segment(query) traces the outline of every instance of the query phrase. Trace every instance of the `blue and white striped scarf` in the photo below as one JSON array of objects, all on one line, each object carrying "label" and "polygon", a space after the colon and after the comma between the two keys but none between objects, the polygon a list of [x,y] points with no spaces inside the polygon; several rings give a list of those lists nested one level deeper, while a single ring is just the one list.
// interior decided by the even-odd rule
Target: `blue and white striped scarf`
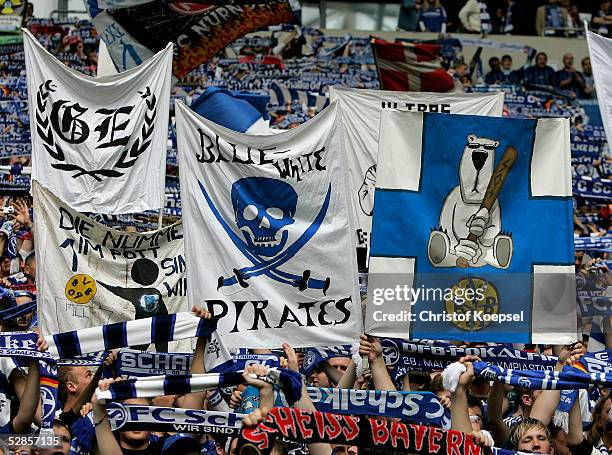
[{"label": "blue and white striped scarf", "polygon": [[[586,389],[592,386],[598,386],[606,388],[612,388],[612,374],[605,372],[586,373],[573,368],[566,368],[562,371],[536,371],[507,369],[480,361],[472,362],[474,371],[477,376],[498,382],[526,389],[541,390],[563,390]],[[458,382],[459,377],[465,369],[464,365],[455,363],[448,366],[443,373],[444,386],[447,390],[454,391]]]},{"label": "blue and white striped scarf", "polygon": [[452,363],[467,355],[476,355],[483,361],[503,368],[533,370],[553,370],[557,361],[557,357],[517,350],[505,345],[465,348],[437,342],[433,343],[416,342],[397,339],[386,338],[381,340],[385,363],[395,367],[391,377],[395,381],[400,379],[409,371],[420,371],[429,372],[442,370]]},{"label": "blue and white striped scarf", "polygon": [[[178,376],[183,376],[189,374],[193,358],[193,353],[160,353],[134,350],[130,349],[121,349],[117,355],[117,359],[114,364],[116,375],[135,377],[142,377],[159,375]],[[231,361],[229,365],[224,363],[223,369],[215,368],[206,368],[207,372],[222,372],[244,370],[248,365],[259,364],[265,365],[271,368],[280,366],[279,360],[275,355],[269,354],[245,354],[239,353],[231,356]]]},{"label": "blue and white striped scarf", "polygon": [[[101,402],[112,401],[118,401],[131,398],[149,398],[167,395],[180,395],[198,392],[223,387],[229,387],[244,383],[242,372],[232,372],[228,373],[212,373],[183,376],[153,376],[144,378],[132,379],[112,383],[107,391],[96,390],[96,396]],[[300,399],[302,387],[301,377],[298,373],[280,368],[275,369],[269,369],[267,376],[258,378],[280,386],[288,401],[291,405]]]},{"label": "blue and white striped scarf", "polygon": [[[573,371],[585,374],[597,373],[612,374],[612,364],[610,360],[612,357],[612,350],[604,350],[597,352],[588,352],[572,367],[565,367],[564,371]],[[553,423],[567,432],[569,423],[569,413],[574,404],[579,398],[579,390],[562,390],[559,404],[553,418]]]},{"label": "blue and white striped scarf", "polygon": [[192,313],[180,313],[130,321],[57,334],[49,338],[49,351],[42,353],[36,349],[37,334],[30,332],[6,332],[0,334],[0,355],[25,359],[39,359],[41,379],[41,396],[43,405],[42,434],[51,434],[54,416],[57,406],[57,368],[56,361],[61,358],[66,359],[122,347],[171,341],[200,336],[210,337],[217,325],[211,320],[200,318]]},{"label": "blue and white striped scarf", "polygon": [[114,349],[140,345],[167,342],[202,336],[209,338],[216,328],[216,322],[210,319],[203,319],[190,312],[182,312],[174,314],[164,315],[141,319],[76,330],[53,335],[49,341],[49,348],[48,353],[54,358],[71,358],[79,355]]}]

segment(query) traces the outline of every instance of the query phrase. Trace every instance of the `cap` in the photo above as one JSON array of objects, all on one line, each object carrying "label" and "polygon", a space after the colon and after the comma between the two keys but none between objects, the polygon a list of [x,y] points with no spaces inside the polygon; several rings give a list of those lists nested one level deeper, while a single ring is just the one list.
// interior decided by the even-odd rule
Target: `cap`
[{"label": "cap", "polygon": [[189,435],[184,433],[178,433],[169,437],[164,441],[161,452],[161,455],[180,454],[184,455],[191,451],[200,452],[200,445],[196,439]]},{"label": "cap", "polygon": [[14,296],[15,298],[22,297],[28,297],[34,300],[35,298],[34,294],[32,292],[25,290],[15,290],[14,292]]},{"label": "cap", "polygon": [[0,286],[0,310],[16,307],[17,306],[14,293],[11,289],[5,288]]}]

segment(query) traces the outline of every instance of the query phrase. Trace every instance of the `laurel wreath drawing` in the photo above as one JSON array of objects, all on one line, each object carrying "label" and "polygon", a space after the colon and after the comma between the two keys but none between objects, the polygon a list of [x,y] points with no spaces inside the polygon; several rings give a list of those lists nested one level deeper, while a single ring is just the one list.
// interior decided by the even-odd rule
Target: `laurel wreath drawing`
[{"label": "laurel wreath drawing", "polygon": [[144,91],[138,91],[141,98],[145,100],[147,108],[140,135],[131,146],[126,146],[122,151],[118,159],[113,165],[111,169],[101,169],[87,170],[78,165],[66,162],[66,155],[55,138],[49,118],[46,113],[47,100],[50,92],[55,92],[56,88],[50,79],[39,86],[37,93],[37,105],[36,114],[37,132],[50,156],[58,162],[50,164],[54,168],[70,172],[77,171],[71,176],[75,178],[87,175],[98,181],[102,181],[102,177],[119,177],[126,173],[116,169],[127,169],[133,166],[151,144],[157,110],[157,98],[148,85]]}]

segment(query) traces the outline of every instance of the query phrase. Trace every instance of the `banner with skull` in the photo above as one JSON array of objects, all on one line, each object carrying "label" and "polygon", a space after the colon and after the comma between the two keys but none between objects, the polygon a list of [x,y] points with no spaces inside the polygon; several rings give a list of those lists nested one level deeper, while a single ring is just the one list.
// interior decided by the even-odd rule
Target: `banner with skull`
[{"label": "banner with skull", "polygon": [[[35,233],[36,258],[37,262],[38,311],[40,327],[44,335],[118,322],[188,311],[182,223],[178,223],[158,230],[138,233],[120,231],[103,226],[85,215],[70,208],[38,183],[33,181],[32,188],[37,221]],[[156,346],[157,350],[165,350],[166,346]]]},{"label": "banner with skull", "polygon": [[395,109],[418,112],[433,112],[455,114],[466,114],[496,116],[502,116],[504,97],[503,92],[481,94],[405,92],[357,89],[340,87],[330,87],[330,101],[337,100],[343,116],[345,140],[351,180],[351,197],[356,217],[357,239],[358,247],[368,248],[373,210],[376,175],[380,118],[381,112],[386,109]]},{"label": "banner with skull", "polygon": [[35,37],[23,29],[27,76],[33,162],[32,179],[37,181],[77,211],[110,214],[132,213],[161,208],[164,204],[164,188],[171,76],[172,50],[171,44],[138,67],[119,75],[96,78],[83,75],[65,66],[42,47]]},{"label": "banner with skull", "polygon": [[[371,334],[410,339],[447,339],[500,342],[566,344],[576,339],[577,322],[573,240],[572,194],[568,119],[558,118],[533,120],[393,111],[389,110],[381,113],[380,143],[370,260],[366,331]],[[400,288],[400,293],[388,292]]]},{"label": "banner with skull", "polygon": [[190,303],[207,307],[219,320],[219,329],[228,347],[273,348],[287,342],[295,346],[337,345],[356,340],[361,324],[361,305],[358,292],[355,247],[347,183],[346,162],[337,105],[333,104],[303,126],[276,135],[255,136],[234,132],[200,117],[181,103],[177,103],[177,130],[181,192],[188,270]]}]

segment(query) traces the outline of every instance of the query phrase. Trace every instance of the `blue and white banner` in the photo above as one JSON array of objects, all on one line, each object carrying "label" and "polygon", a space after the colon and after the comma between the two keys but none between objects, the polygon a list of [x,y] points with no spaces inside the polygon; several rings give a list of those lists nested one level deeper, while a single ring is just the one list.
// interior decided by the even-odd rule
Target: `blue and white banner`
[{"label": "blue and white banner", "polygon": [[483,362],[478,361],[473,363],[474,371],[476,375],[493,381],[527,389],[540,390],[564,390],[587,389],[594,385],[599,387],[608,388],[612,387],[612,375],[609,368],[602,368],[601,372],[587,373],[574,369],[565,369],[561,372],[544,370],[545,371],[518,370],[506,369]]},{"label": "blue and white banner", "polygon": [[326,388],[307,387],[307,391],[317,411],[332,413],[356,415],[384,416],[388,418],[396,418],[414,423],[429,424],[442,427],[446,425],[444,417],[444,409],[436,395],[430,392],[412,392]]},{"label": "blue and white banner", "polygon": [[130,321],[122,322],[57,333],[48,338],[49,348],[45,354],[57,359],[67,359],[86,354],[138,345],[148,346],[152,344],[158,345],[164,343],[198,337],[210,338],[216,327],[215,321],[198,317],[192,313],[185,312],[174,314],[169,314]]},{"label": "blue and white banner", "polygon": [[483,361],[509,369],[542,370],[553,370],[557,361],[557,357],[513,349],[504,345],[480,347],[457,347],[452,345],[442,346],[388,338],[383,338],[381,342],[383,349],[383,354],[386,364],[395,368],[392,375],[394,381],[401,378],[410,371],[421,371],[425,372],[442,371],[448,365],[457,361],[462,357],[469,355],[477,356]]},{"label": "blue and white banner", "polygon": [[[115,371],[120,375],[134,377],[143,377],[157,375],[165,375],[169,376],[176,375],[180,376],[189,374],[193,359],[193,353],[159,353],[126,349],[122,349],[117,354],[117,359],[114,364]],[[239,353],[231,356],[231,364],[223,366],[222,371],[227,371],[230,369],[234,371],[243,370],[250,365],[261,364],[271,368],[280,366],[279,360],[275,355],[269,354],[245,354]],[[210,365],[206,365],[206,372],[217,372],[222,370]]]},{"label": "blue and white banner", "polygon": [[116,402],[107,404],[107,413],[112,430],[131,431],[187,432],[193,434],[211,433],[226,436],[238,436],[242,427],[243,414],[220,412],[205,410],[174,408],[139,405],[125,405]]},{"label": "blue and white banner", "polygon": [[5,142],[0,145],[0,158],[4,158],[26,156],[30,156],[32,151],[32,147],[30,142]]},{"label": "blue and white banner", "polygon": [[568,119],[516,119],[392,111],[386,110],[382,111],[369,275],[366,333],[399,338],[450,339],[479,341],[566,344],[576,339],[576,310],[569,128]]},{"label": "blue and white banner", "polygon": [[266,108],[270,98],[269,96],[247,93],[233,92],[217,87],[210,87],[190,104],[191,109],[203,117],[232,130],[249,134],[272,134],[269,125],[269,116]]},{"label": "blue and white banner", "polygon": [[228,347],[275,348],[287,342],[296,347],[337,345],[355,340],[360,332],[361,312],[353,231],[347,182],[348,177],[338,109],[335,103],[303,126],[274,135],[254,136],[231,131],[200,117],[181,103],[177,103],[177,129],[181,192],[185,225],[185,250],[193,253],[186,256],[189,283],[188,296],[192,304],[205,305],[219,320],[219,331]]},{"label": "blue and white banner", "polygon": [[581,314],[582,317],[601,316],[612,316],[612,299],[608,297],[594,297],[592,298],[580,298],[578,303]]},{"label": "blue and white banner", "polygon": [[502,116],[505,95],[501,92],[482,94],[404,92],[356,89],[352,88],[336,87],[329,84],[330,98],[331,102],[338,100],[344,123],[344,139],[347,145],[347,156],[351,178],[351,198],[357,222],[357,239],[359,247],[369,247],[370,239],[377,165],[377,159],[379,151],[379,136],[381,112],[387,109],[395,109],[418,112],[458,113],[479,115]]},{"label": "blue and white banner", "polygon": [[604,179],[596,177],[582,176],[575,176],[573,183],[573,191],[574,195],[586,198],[602,199],[609,200],[612,196],[612,180]]},{"label": "blue and white banner", "polygon": [[607,236],[605,237],[580,237],[574,238],[574,247],[576,251],[591,251],[608,252],[612,252],[612,236]]},{"label": "blue and white banner", "polygon": [[116,70],[121,73],[126,71],[139,65],[154,55],[153,51],[139,43],[108,11],[102,10],[91,4],[93,0],[88,0],[88,8],[96,29],[101,39],[104,43]]}]

